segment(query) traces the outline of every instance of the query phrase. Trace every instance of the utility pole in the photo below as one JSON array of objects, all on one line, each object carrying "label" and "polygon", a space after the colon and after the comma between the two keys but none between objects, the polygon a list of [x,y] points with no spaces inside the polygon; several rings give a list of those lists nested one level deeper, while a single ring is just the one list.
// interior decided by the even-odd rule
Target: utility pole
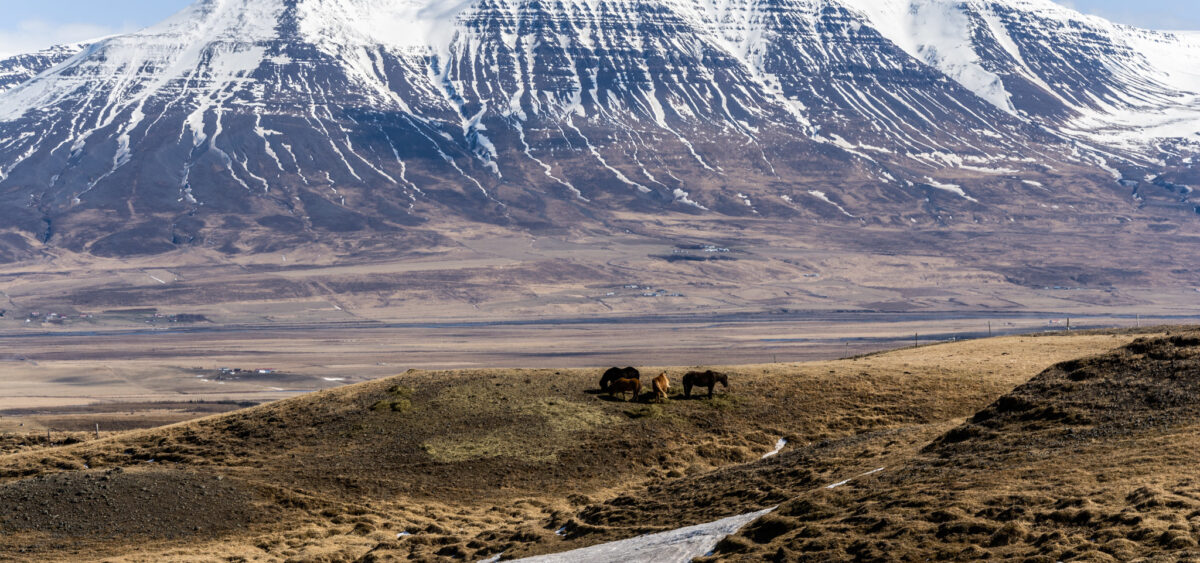
[{"label": "utility pole", "polygon": [[914,336],[914,348],[920,347],[919,346],[919,333],[915,333]]},{"label": "utility pole", "polygon": [[1066,330],[1069,332],[1071,330],[1071,326],[1070,319],[1069,316],[1066,320]]},{"label": "utility pole", "polygon": [[1140,323],[1140,314],[1137,314],[1136,317],[1136,324],[1137,328],[1140,328],[1141,324]]},{"label": "utility pole", "polygon": [[95,436],[98,440],[100,437],[100,432],[99,425],[97,422],[95,425]]},{"label": "utility pole", "polygon": [[988,328],[988,337],[992,337],[993,334],[992,329],[992,324],[989,320],[987,324]]}]

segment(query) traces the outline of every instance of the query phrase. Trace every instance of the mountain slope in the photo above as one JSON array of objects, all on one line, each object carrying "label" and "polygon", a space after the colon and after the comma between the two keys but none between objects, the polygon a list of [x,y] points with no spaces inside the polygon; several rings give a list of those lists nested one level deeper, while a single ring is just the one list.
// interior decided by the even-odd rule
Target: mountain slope
[{"label": "mountain slope", "polygon": [[56,46],[33,53],[18,55],[0,59],[0,92],[13,88],[33,78],[39,74],[67,60],[82,51],[85,46],[81,45],[64,45]]},{"label": "mountain slope", "polygon": [[1050,199],[1094,212],[1117,213],[1150,200],[1189,212],[1195,86],[1189,64],[1200,51],[1189,37],[1136,30],[1073,13],[1046,1],[806,0],[541,2],[498,0],[431,2],[203,0],[146,31],[96,42],[78,57],[0,94],[0,224],[51,245],[109,255],[155,253],[195,245],[254,252],[262,238],[351,240],[390,232],[455,231],[463,221],[523,230],[588,226],[607,229],[621,212],[892,224],[1002,223]]}]

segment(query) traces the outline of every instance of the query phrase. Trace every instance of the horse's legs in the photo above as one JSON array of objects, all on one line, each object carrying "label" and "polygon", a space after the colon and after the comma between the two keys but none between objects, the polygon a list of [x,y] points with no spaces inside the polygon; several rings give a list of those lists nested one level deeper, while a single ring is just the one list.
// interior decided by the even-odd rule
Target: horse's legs
[{"label": "horse's legs", "polygon": [[692,387],[691,383],[684,383],[684,390],[685,398],[690,399],[690,395],[691,393]]},{"label": "horse's legs", "polygon": [[709,385],[709,389],[708,398],[711,399],[714,397],[715,382]]}]

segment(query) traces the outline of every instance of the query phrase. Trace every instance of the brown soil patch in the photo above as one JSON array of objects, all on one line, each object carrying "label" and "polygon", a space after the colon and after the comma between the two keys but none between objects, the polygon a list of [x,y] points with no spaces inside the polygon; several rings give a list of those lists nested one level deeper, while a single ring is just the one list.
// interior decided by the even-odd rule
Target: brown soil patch
[{"label": "brown soil patch", "polygon": [[44,475],[0,484],[0,504],[9,508],[0,513],[0,530],[7,532],[38,532],[59,537],[80,536],[174,538],[223,534],[246,526],[264,517],[254,505],[259,496],[243,485],[223,477],[188,471],[151,468],[126,471],[119,468],[107,471],[94,470]]}]

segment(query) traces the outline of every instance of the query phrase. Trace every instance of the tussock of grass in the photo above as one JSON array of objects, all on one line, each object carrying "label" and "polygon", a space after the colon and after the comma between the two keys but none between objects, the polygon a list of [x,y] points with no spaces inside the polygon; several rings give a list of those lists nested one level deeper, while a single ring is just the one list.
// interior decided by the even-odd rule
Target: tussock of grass
[{"label": "tussock of grass", "polygon": [[714,395],[714,397],[710,399],[706,398],[703,400],[706,405],[717,410],[721,410],[723,411],[736,409],[742,401],[736,396],[727,393]]},{"label": "tussock of grass", "polygon": [[660,419],[668,416],[662,405],[652,404],[625,410],[625,415],[632,419]]},{"label": "tussock of grass", "polygon": [[372,406],[372,410],[379,412],[382,411],[389,411],[403,413],[411,412],[413,408],[411,400],[415,392],[412,388],[401,386],[395,386],[389,390],[389,396],[377,402]]}]

